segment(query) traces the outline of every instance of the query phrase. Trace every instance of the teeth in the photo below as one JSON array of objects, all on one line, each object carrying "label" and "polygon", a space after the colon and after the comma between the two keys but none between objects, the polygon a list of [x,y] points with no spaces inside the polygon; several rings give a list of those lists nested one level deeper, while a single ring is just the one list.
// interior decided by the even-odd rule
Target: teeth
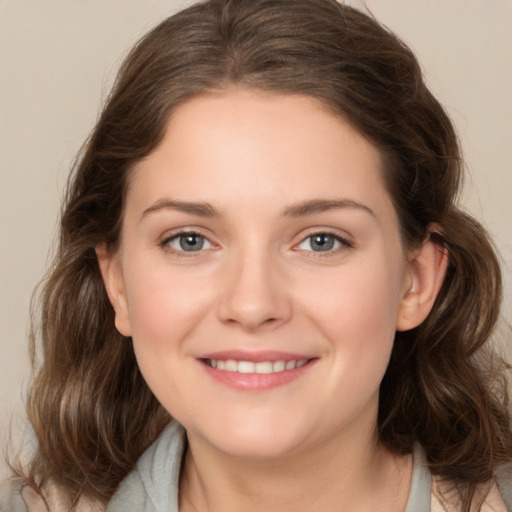
[{"label": "teeth", "polygon": [[238,361],[238,366],[234,369],[231,371],[237,371],[240,373],[255,373],[255,367],[256,365],[252,362],[242,361]]},{"label": "teeth", "polygon": [[286,361],[285,369],[287,370],[294,369],[296,365],[296,361],[288,361],[287,363]]},{"label": "teeth", "polygon": [[285,361],[275,361],[272,366],[273,366],[272,371],[275,372],[279,372],[284,370],[286,366],[285,363]]},{"label": "teeth", "polygon": [[228,360],[225,363],[225,367],[223,368],[227,371],[237,371],[237,362],[234,360]]},{"label": "teeth", "polygon": [[259,362],[255,364],[255,372],[258,373],[265,374],[272,373],[273,371],[273,363],[269,362]]},{"label": "teeth", "polygon": [[206,361],[212,368],[216,368],[218,370],[229,371],[247,374],[263,374],[276,373],[302,367],[310,360],[308,359],[284,361],[285,360],[271,361],[265,361],[256,363],[249,361],[223,360],[217,360],[211,359]]}]

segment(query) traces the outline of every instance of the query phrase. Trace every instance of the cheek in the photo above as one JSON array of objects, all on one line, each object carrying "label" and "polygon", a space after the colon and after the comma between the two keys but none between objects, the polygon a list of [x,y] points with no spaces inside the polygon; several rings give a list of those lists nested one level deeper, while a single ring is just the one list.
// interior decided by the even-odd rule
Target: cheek
[{"label": "cheek", "polygon": [[399,265],[390,265],[382,261],[362,261],[361,264],[349,266],[319,280],[317,275],[317,292],[308,299],[309,316],[322,331],[326,339],[330,340],[331,347],[336,353],[337,362],[343,372],[361,371],[374,369],[379,373],[385,371],[395,336],[397,315],[400,302],[401,278],[401,269]]},{"label": "cheek", "polygon": [[[153,263],[148,272],[134,272],[127,278],[127,289],[128,307],[133,339],[136,345],[153,350],[172,350],[179,347],[182,342],[204,314],[210,299],[207,287],[199,285],[202,281],[197,275],[194,279],[181,269],[171,269],[165,265],[158,267]],[[131,268],[142,268],[135,263]],[[159,357],[156,351],[153,356]]]},{"label": "cheek", "polygon": [[204,317],[208,308],[204,305],[210,299],[204,292],[204,288],[191,281],[184,272],[170,272],[168,268],[157,268],[153,266],[150,272],[138,273],[129,283],[127,290],[133,345],[138,365],[147,383],[159,401],[170,411],[178,413],[180,404],[194,403],[193,393],[196,388],[187,369],[189,361],[187,340],[198,324]]},{"label": "cheek", "polygon": [[350,265],[320,277],[316,275],[314,280],[316,292],[311,295],[311,303],[320,314],[330,316],[330,324],[342,323],[351,324],[363,330],[368,327],[386,324],[392,325],[394,331],[396,320],[396,315],[400,301],[401,273],[397,265],[389,265],[379,262],[362,261],[356,265]]}]

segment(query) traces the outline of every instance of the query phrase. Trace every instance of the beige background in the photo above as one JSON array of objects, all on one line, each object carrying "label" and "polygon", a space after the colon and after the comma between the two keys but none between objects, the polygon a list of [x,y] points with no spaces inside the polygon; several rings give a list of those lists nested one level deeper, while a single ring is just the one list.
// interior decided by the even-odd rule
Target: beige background
[{"label": "beige background", "polygon": [[[168,14],[189,3],[184,0],[0,0],[0,299],[0,433],[6,433],[10,415],[21,417],[21,404],[29,373],[27,350],[28,309],[31,291],[43,274],[49,260],[59,207],[59,199],[72,158],[93,125],[114,73],[127,49],[151,26]],[[398,33],[418,53],[429,83],[457,124],[467,160],[469,174],[463,199],[468,209],[483,221],[495,237],[504,261],[506,285],[505,320],[512,321],[512,208],[510,200],[512,187],[512,0],[367,0],[367,4],[376,17]]]}]

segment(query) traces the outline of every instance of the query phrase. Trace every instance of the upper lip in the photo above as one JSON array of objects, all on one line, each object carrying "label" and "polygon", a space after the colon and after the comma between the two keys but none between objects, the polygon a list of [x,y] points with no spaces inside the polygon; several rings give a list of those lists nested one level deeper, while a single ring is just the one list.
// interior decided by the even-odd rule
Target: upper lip
[{"label": "upper lip", "polygon": [[221,351],[213,352],[201,355],[198,359],[223,360],[250,361],[252,362],[275,361],[297,361],[301,360],[312,359],[313,356],[304,354],[276,351],[254,351],[232,350],[225,350]]}]

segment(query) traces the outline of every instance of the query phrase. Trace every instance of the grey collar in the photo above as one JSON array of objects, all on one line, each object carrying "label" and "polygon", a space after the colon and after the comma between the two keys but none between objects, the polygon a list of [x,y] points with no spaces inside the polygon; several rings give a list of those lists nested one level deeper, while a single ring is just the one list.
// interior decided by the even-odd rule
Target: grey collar
[{"label": "grey collar", "polygon": [[[105,512],[178,512],[178,500],[179,480],[182,460],[186,443],[186,434],[182,426],[177,421],[171,421],[159,437],[140,458],[135,469],[125,478],[109,503]],[[417,445],[414,451],[413,458],[414,462],[411,487],[405,512],[430,512],[431,475],[425,463],[425,458],[421,447]]]}]

